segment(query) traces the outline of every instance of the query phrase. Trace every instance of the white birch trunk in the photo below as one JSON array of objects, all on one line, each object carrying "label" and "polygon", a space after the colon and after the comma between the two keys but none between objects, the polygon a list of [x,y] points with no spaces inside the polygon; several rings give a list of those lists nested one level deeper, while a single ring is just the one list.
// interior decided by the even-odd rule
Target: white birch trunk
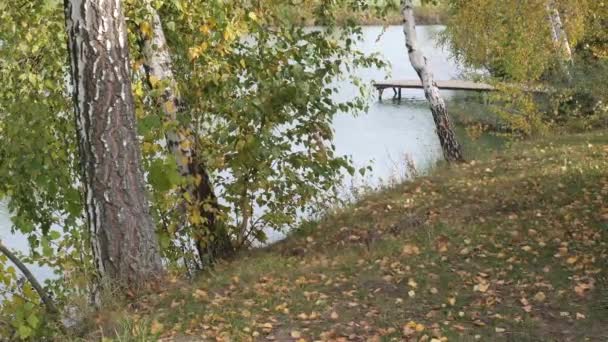
[{"label": "white birch trunk", "polygon": [[[148,9],[150,11],[152,19],[151,26],[152,33],[150,37],[144,37],[143,45],[144,67],[146,71],[148,82],[153,88],[157,89],[163,86],[163,94],[159,97],[161,110],[165,116],[165,120],[177,126],[177,117],[181,103],[178,93],[177,84],[172,69],[172,60],[167,45],[165,36],[158,13],[149,4]],[[193,155],[193,144],[192,137],[178,127],[173,128],[167,131],[165,138],[167,143],[167,147],[176,159],[177,167],[181,176],[186,177],[190,175],[189,165],[191,164]]]},{"label": "white birch trunk", "polygon": [[572,53],[567,34],[564,28],[558,8],[555,0],[547,0],[546,8],[547,8],[551,33],[553,42],[560,55],[560,59],[569,63],[572,63]]},{"label": "white birch trunk", "polygon": [[172,70],[173,64],[160,18],[156,10],[148,3],[148,10],[151,16],[151,36],[142,31],[144,64],[149,85],[154,88],[162,87],[162,94],[158,99],[158,103],[163,112],[165,121],[171,123],[173,128],[167,131],[165,138],[167,147],[176,160],[177,167],[182,177],[186,177],[189,181],[187,187],[182,190],[190,194],[191,203],[186,203],[184,224],[187,224],[187,210],[199,210],[200,216],[206,219],[202,227],[195,227],[198,233],[205,235],[205,227],[214,237],[213,242],[206,241],[209,236],[200,236],[196,242],[202,263],[207,263],[208,259],[231,253],[231,244],[228,234],[218,226],[216,211],[218,206],[209,175],[196,151],[192,128],[181,128],[178,122],[178,115],[183,108],[183,104],[178,91],[178,85]]},{"label": "white birch trunk", "polygon": [[159,276],[163,269],[153,221],[150,214],[140,162],[141,157],[136,132],[133,97],[131,86],[126,23],[122,11],[120,0],[65,0],[66,22],[73,88],[78,139],[85,194],[85,205],[95,265],[102,279],[109,280],[114,284],[122,286],[139,287],[146,281]]},{"label": "white birch trunk", "polygon": [[445,159],[449,162],[460,162],[464,160],[461,148],[456,138],[451,120],[448,114],[447,108],[445,103],[434,80],[434,76],[430,69],[426,58],[419,49],[417,45],[417,38],[415,26],[414,9],[413,0],[403,0],[402,4],[402,8],[404,20],[404,31],[406,42],[406,46],[411,64],[417,73],[421,81],[427,99],[430,105],[431,110],[436,127],[436,131],[442,148]]}]

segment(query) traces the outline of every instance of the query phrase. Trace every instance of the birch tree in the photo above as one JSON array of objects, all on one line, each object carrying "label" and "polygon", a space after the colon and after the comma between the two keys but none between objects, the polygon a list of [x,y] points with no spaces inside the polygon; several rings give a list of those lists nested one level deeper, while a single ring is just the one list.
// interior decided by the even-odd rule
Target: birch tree
[{"label": "birch tree", "polygon": [[445,102],[439,93],[439,89],[436,84],[427,59],[419,49],[417,43],[417,37],[415,27],[414,9],[413,0],[403,0],[402,4],[402,8],[404,20],[404,30],[406,46],[411,64],[417,73],[422,83],[425,95],[430,105],[431,110],[436,127],[436,131],[443,151],[444,157],[448,162],[461,162],[465,160],[462,154],[462,149],[456,138],[452,122],[449,116]]},{"label": "birch tree", "polygon": [[548,0],[546,5],[547,9],[550,26],[552,40],[558,51],[560,58],[561,59],[569,63],[572,63],[572,53],[569,42],[567,33],[564,28],[558,8],[555,0]]},{"label": "birch tree", "polygon": [[140,163],[139,145],[136,133],[133,97],[131,87],[126,25],[121,6],[121,1],[87,0],[67,0],[65,4],[66,25],[71,66],[72,88],[85,196],[85,206],[95,265],[102,279],[117,281],[122,285],[137,287],[143,285],[145,281],[158,276],[162,269],[161,259],[153,222],[150,215]]},{"label": "birch tree", "polygon": [[[468,67],[486,69],[494,78],[515,83],[540,81],[547,78],[555,67],[556,55],[560,56],[563,61],[572,54],[566,50],[570,44],[573,49],[590,30],[587,26],[595,16],[590,10],[591,4],[596,2],[589,0],[571,1],[563,0],[521,1],[509,0],[449,0],[450,16],[445,30],[442,34],[443,41],[459,62]],[[556,54],[556,46],[561,50]],[[567,13],[567,20],[563,20]]]},{"label": "birch tree", "polygon": [[[202,217],[201,222],[193,222],[193,232],[201,266],[216,257],[226,256],[232,253],[233,248],[228,234],[217,219],[218,205],[209,174],[196,150],[196,142],[192,127],[181,127],[178,118],[185,105],[179,94],[178,85],[172,70],[173,64],[160,17],[157,12],[151,5],[147,4],[151,22],[148,30],[142,30],[144,66],[148,83],[154,89],[161,91],[161,95],[157,98],[157,102],[164,116],[165,122],[171,127],[165,134],[166,146],[176,161],[176,166],[180,175],[186,179],[186,184],[182,189],[184,195],[181,207],[183,215],[182,227],[188,223],[188,213],[193,211],[197,212],[196,217]],[[213,239],[204,238],[203,235],[212,235]]]}]

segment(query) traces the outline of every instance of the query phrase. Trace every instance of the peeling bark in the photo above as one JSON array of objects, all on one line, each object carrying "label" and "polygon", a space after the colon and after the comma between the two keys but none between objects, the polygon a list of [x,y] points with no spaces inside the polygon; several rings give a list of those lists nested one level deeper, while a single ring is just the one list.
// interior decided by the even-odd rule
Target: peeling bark
[{"label": "peeling bark", "polygon": [[567,34],[564,28],[558,8],[555,0],[547,0],[546,6],[548,13],[549,21],[552,37],[553,42],[560,55],[560,59],[569,63],[572,63],[572,53]]},{"label": "peeling bark", "polygon": [[[196,152],[196,145],[195,138],[192,134],[193,130],[189,128],[185,129],[179,127],[178,116],[184,109],[184,104],[178,93],[177,84],[172,69],[172,61],[159,15],[152,6],[148,5],[148,9],[151,15],[151,35],[142,32],[144,65],[148,82],[152,88],[164,87],[162,94],[158,99],[158,104],[164,115],[164,120],[173,123],[174,128],[167,132],[165,138],[167,147],[175,159],[181,176],[190,179],[189,184],[182,190],[190,195],[191,203],[185,203],[184,211],[184,224],[187,224],[187,212],[197,209],[206,222],[194,229],[195,235],[195,240],[200,260],[203,265],[207,264],[215,258],[229,256],[233,251],[232,245],[229,235],[217,219],[217,214],[219,207],[208,173],[203,162]],[[209,236],[213,237],[211,242]]]},{"label": "peeling bark", "polygon": [[429,67],[427,59],[418,48],[417,43],[413,5],[413,0],[403,0],[402,4],[402,8],[404,20],[404,31],[406,42],[406,46],[411,64],[421,80],[426,97],[430,105],[431,110],[436,127],[436,131],[443,151],[444,158],[449,162],[460,162],[464,161],[461,147],[456,138],[454,131],[452,122],[449,116],[445,102],[441,96],[433,75]]},{"label": "peeling bark", "polygon": [[120,0],[64,0],[71,67],[76,122],[85,196],[86,213],[95,265],[102,280],[109,280],[121,286],[140,287],[147,281],[159,276],[162,271],[162,264],[154,226],[145,192],[145,185],[140,162],[141,157],[136,132],[133,97],[131,86],[126,23],[122,11]]}]

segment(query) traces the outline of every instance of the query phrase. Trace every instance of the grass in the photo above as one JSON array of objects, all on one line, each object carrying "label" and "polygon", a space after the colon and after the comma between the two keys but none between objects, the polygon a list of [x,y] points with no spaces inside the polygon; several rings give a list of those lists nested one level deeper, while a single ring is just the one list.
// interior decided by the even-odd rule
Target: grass
[{"label": "grass", "polygon": [[441,166],[427,176],[368,195],[360,202],[329,215],[320,221],[303,226],[284,241],[264,249],[244,253],[234,260],[222,263],[212,272],[193,282],[173,278],[163,290],[129,304],[126,308],[98,314],[98,329],[87,338],[112,337],[119,342],[155,339],[183,341],[211,340],[238,341],[261,340],[292,341],[419,341],[573,341],[599,341],[608,339],[608,288],[606,283],[608,250],[608,131],[552,137],[534,141],[515,143],[504,151],[458,166]]}]

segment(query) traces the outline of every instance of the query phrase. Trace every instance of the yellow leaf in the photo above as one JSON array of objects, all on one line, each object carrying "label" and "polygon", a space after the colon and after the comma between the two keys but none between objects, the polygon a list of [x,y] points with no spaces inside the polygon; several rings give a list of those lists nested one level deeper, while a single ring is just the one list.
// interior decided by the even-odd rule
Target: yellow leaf
[{"label": "yellow leaf", "polygon": [[199,29],[200,32],[205,34],[209,34],[210,33],[210,29],[208,25],[204,24],[206,25],[202,25]]},{"label": "yellow leaf", "polygon": [[227,27],[223,33],[223,37],[225,41],[230,42],[235,38],[235,35],[233,31],[230,27]]},{"label": "yellow leaf", "polygon": [[[183,156],[181,159],[182,166],[183,165],[188,165],[190,161],[190,160],[187,156]],[[189,198],[185,198],[189,201],[190,201],[190,197],[187,197]]]},{"label": "yellow leaf", "polygon": [[534,299],[538,302],[544,302],[546,298],[546,295],[541,291],[542,292],[538,292],[534,297]]},{"label": "yellow leaf", "polygon": [[147,22],[142,22],[140,25],[140,30],[144,36],[145,38],[149,38],[152,36],[153,32],[152,33],[152,28],[149,22],[145,21]]},{"label": "yellow leaf", "polygon": [[291,331],[291,337],[297,339],[301,338],[301,333],[298,331]]},{"label": "yellow leaf", "polygon": [[156,320],[154,320],[151,325],[150,329],[151,333],[155,335],[160,333],[162,332],[164,328],[163,324],[162,324]]},{"label": "yellow leaf", "polygon": [[189,140],[185,139],[181,141],[180,142],[180,148],[183,150],[189,150],[191,146],[191,142]]},{"label": "yellow leaf", "polygon": [[174,113],[178,110],[177,109],[175,105],[174,101],[169,100],[164,103],[164,108],[165,112],[170,113]]},{"label": "yellow leaf", "polygon": [[153,152],[155,148],[154,149],[154,144],[149,142],[143,142],[142,147],[142,151],[145,153],[149,153]]},{"label": "yellow leaf", "polygon": [[201,300],[206,299],[208,298],[208,294],[206,291],[199,289],[198,289],[194,292],[193,297],[195,297],[197,299]]},{"label": "yellow leaf", "polygon": [[409,324],[404,326],[402,332],[405,337],[409,337],[413,335],[415,333],[415,329],[409,326]]},{"label": "yellow leaf", "polygon": [[420,254],[420,250],[417,246],[410,244],[406,244],[403,248],[402,252],[406,255],[416,255]]},{"label": "yellow leaf", "polygon": [[579,258],[575,256],[571,256],[573,257],[570,257],[566,260],[567,264],[571,264],[569,265],[576,263],[576,262],[578,259]]},{"label": "yellow leaf", "polygon": [[140,119],[146,116],[146,112],[140,107],[136,107],[135,112],[136,117]]},{"label": "yellow leaf", "polygon": [[189,203],[191,203],[192,199],[192,198],[189,192],[184,192],[182,195],[185,200]]},{"label": "yellow leaf", "polygon": [[159,84],[161,79],[156,76],[152,75],[149,76],[149,81],[152,87],[152,88],[156,88]]},{"label": "yellow leaf", "polygon": [[189,47],[188,55],[191,61],[192,60],[196,59],[200,56],[201,52],[201,51],[199,47],[191,47],[190,49]]},{"label": "yellow leaf", "polygon": [[[144,92],[143,87],[141,82],[134,82],[133,86],[132,86],[134,94],[138,97],[140,97],[140,98],[144,96]],[[152,82],[151,77],[152,79],[152,75],[150,78],[150,82]]]},{"label": "yellow leaf", "polygon": [[265,324],[261,324],[260,326],[263,330],[267,332],[273,329],[273,325],[270,323],[263,323]]},{"label": "yellow leaf", "polygon": [[474,286],[474,291],[481,292],[483,293],[487,291],[490,285],[489,283],[485,282],[486,283],[481,283]]},{"label": "yellow leaf", "polygon": [[190,214],[189,219],[190,223],[197,225],[201,223],[202,223],[202,218],[199,213],[197,209]]},{"label": "yellow leaf", "polygon": [[416,321],[409,321],[406,325],[407,327],[417,331],[419,331],[420,328],[421,326],[422,328],[422,330],[420,330],[421,331],[424,330],[424,326],[420,324],[415,322]]}]

